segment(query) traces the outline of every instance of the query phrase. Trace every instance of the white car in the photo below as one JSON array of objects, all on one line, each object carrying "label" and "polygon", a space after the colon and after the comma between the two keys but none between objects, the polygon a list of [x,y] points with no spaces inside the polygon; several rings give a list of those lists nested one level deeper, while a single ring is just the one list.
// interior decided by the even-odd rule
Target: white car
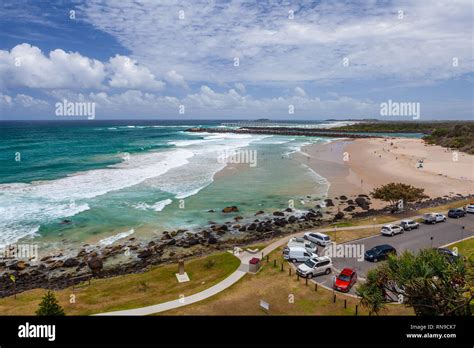
[{"label": "white car", "polygon": [[308,232],[304,234],[304,238],[317,244],[325,247],[331,243],[330,237],[322,233],[316,232]]},{"label": "white car", "polygon": [[474,203],[470,203],[472,204],[467,205],[466,212],[469,213],[474,213]]},{"label": "white car", "polygon": [[438,213],[428,213],[423,215],[423,219],[425,223],[429,223],[434,224],[438,222],[445,222],[446,220],[446,219],[445,215]]},{"label": "white car", "polygon": [[381,234],[384,235],[394,236],[396,234],[402,234],[404,231],[403,227],[402,227],[398,225],[394,225],[388,224],[390,225],[384,225],[381,229]]},{"label": "white car", "polygon": [[304,262],[311,258],[317,257],[318,256],[308,251],[303,247],[285,247],[283,251],[283,256],[285,260],[288,260],[294,263],[299,262]]},{"label": "white car", "polygon": [[313,242],[306,240],[303,238],[297,237],[293,237],[295,238],[291,238],[287,244],[288,247],[303,247],[308,251],[314,254],[316,254],[318,250],[317,245]]},{"label": "white car", "polygon": [[321,257],[317,257],[308,259],[305,263],[298,266],[297,269],[297,274],[304,278],[311,278],[314,276],[322,274],[330,274],[332,265],[332,260],[327,256],[323,256]]}]

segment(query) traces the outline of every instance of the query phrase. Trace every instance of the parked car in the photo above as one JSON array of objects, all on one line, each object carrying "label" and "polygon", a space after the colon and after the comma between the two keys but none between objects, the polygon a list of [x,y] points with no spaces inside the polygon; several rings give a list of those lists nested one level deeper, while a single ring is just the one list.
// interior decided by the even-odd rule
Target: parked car
[{"label": "parked car", "polygon": [[365,260],[373,262],[377,262],[381,260],[387,259],[390,254],[396,254],[397,253],[395,248],[390,245],[385,244],[383,245],[376,246],[365,252],[364,257]]},{"label": "parked car", "polygon": [[352,269],[348,268],[344,268],[341,273],[337,276],[333,285],[333,289],[344,292],[348,292],[355,283],[356,283],[357,279],[357,273]]},{"label": "parked car", "polygon": [[308,251],[317,254],[318,249],[316,244],[313,242],[306,240],[303,238],[297,237],[295,237],[290,239],[287,245],[289,247],[303,247]]},{"label": "parked car", "polygon": [[453,218],[458,218],[466,216],[466,211],[464,209],[460,208],[455,208],[457,209],[450,209],[448,212],[448,217]]},{"label": "parked car", "polygon": [[420,225],[419,224],[419,223],[413,220],[402,220],[400,224],[405,231],[409,231],[413,229],[418,229]]},{"label": "parked car", "polygon": [[289,260],[294,263],[299,262],[304,262],[311,258],[317,257],[318,256],[308,251],[303,247],[285,247],[283,251],[283,256],[285,260]]},{"label": "parked car", "polygon": [[394,225],[388,224],[390,225],[384,225],[381,229],[381,234],[384,235],[394,236],[396,234],[400,234],[404,232],[404,228],[398,225]]},{"label": "parked car", "polygon": [[436,248],[435,250],[442,255],[446,257],[447,257],[448,261],[453,262],[454,262],[462,256],[456,253],[452,250],[445,248]]},{"label": "parked car", "polygon": [[317,244],[325,247],[331,243],[330,237],[322,233],[316,232],[309,232],[304,234],[304,238]]},{"label": "parked car", "polygon": [[474,203],[471,203],[467,206],[466,211],[468,213],[474,213]]},{"label": "parked car", "polygon": [[327,256],[317,257],[308,259],[305,263],[298,266],[297,269],[297,274],[304,278],[311,278],[314,276],[322,274],[330,274],[332,265],[332,260]]},{"label": "parked car", "polygon": [[442,214],[438,213],[426,213],[428,214],[423,214],[423,217],[422,217],[425,223],[429,223],[434,224],[438,222],[444,222],[446,221],[446,217]]}]

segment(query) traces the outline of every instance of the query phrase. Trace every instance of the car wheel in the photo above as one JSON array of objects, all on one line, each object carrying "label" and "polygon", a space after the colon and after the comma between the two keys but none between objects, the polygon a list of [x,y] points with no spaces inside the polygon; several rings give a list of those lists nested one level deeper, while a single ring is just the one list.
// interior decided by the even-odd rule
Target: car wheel
[{"label": "car wheel", "polygon": [[394,232],[392,232],[391,234],[392,238],[394,236]]},{"label": "car wheel", "polygon": [[325,275],[329,275],[327,274],[331,273],[331,269],[328,268],[327,270],[326,268]]},{"label": "car wheel", "polygon": [[312,272],[311,274],[310,272],[307,276],[308,279],[311,279],[313,276]]},{"label": "car wheel", "polygon": [[292,259],[291,261],[292,263],[296,263],[298,261],[296,259]]},{"label": "car wheel", "polygon": [[378,262],[378,260],[379,259],[375,258],[374,257],[373,262]]}]

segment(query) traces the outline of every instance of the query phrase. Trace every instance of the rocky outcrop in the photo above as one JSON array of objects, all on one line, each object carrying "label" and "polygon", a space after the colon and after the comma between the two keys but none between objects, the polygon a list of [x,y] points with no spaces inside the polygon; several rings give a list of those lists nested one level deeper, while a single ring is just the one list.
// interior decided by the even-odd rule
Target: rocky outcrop
[{"label": "rocky outcrop", "polygon": [[228,206],[230,207],[226,207],[223,209],[222,210],[223,213],[228,213],[237,212],[239,211],[237,206]]}]

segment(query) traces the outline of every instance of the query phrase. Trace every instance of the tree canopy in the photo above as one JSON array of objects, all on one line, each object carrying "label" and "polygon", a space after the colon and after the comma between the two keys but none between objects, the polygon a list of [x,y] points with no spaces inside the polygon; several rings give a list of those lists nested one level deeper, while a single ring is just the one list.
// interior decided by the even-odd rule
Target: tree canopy
[{"label": "tree canopy", "polygon": [[373,190],[371,194],[373,198],[378,199],[389,202],[393,205],[397,203],[398,201],[403,200],[404,203],[408,203],[421,201],[423,199],[428,198],[428,196],[424,194],[424,189],[401,183],[390,183],[381,186]]},{"label": "tree canopy", "polygon": [[376,268],[368,272],[366,282],[357,287],[357,293],[361,298],[361,305],[369,309],[370,313],[379,313],[385,306],[387,302],[396,301],[414,309],[416,315],[470,315],[470,308],[469,304],[473,297],[467,277],[467,271],[464,262],[461,258],[451,259],[433,249],[423,249],[416,255],[406,250],[401,256],[390,256],[387,262],[382,263]]}]

